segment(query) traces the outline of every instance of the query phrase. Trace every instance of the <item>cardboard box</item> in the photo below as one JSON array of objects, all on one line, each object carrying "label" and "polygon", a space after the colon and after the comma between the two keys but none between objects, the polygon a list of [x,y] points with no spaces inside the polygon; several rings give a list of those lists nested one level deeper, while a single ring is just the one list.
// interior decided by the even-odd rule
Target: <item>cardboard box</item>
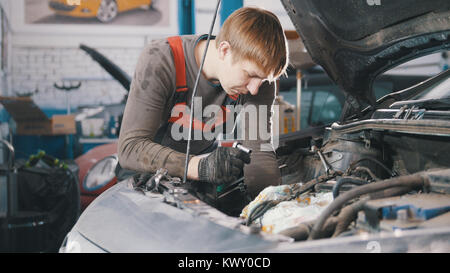
[{"label": "cardboard box", "polygon": [[53,115],[53,117],[49,118],[44,113],[33,101],[30,97],[4,97],[0,96],[0,102],[12,117],[16,123],[16,134],[21,135],[53,135],[76,134],[75,115]]}]

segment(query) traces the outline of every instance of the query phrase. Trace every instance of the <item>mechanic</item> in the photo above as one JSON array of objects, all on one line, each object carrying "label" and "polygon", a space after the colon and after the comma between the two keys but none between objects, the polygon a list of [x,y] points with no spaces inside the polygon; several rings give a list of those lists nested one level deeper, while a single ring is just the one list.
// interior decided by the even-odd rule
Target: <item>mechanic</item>
[{"label": "mechanic", "polygon": [[[208,35],[185,35],[164,39],[154,40],[146,46],[140,56],[131,85],[121,127],[118,145],[119,162],[122,168],[142,172],[155,172],[160,168],[166,168],[171,176],[183,177],[186,157],[187,139],[178,140],[172,134],[172,125],[179,124],[189,127],[189,113],[174,114],[176,106],[190,106],[195,81],[206,45]],[[271,108],[275,95],[275,80],[285,73],[288,62],[287,42],[279,20],[272,12],[258,8],[243,7],[232,13],[224,23],[218,36],[211,38],[198,86],[196,97],[201,98],[202,109],[209,105],[217,105],[220,110],[230,105],[254,106],[267,105],[266,125],[270,133]],[[281,177],[274,151],[261,149],[261,143],[270,143],[270,140],[262,140],[258,133],[256,139],[245,139],[239,142],[253,151],[250,155],[236,148],[230,147],[218,147],[214,140],[192,139],[187,174],[188,180],[197,180],[217,184],[232,182],[244,175],[248,193],[254,197],[267,186],[280,184]],[[193,130],[204,130],[209,120],[207,116],[198,124],[194,118]],[[249,116],[246,115],[246,128],[241,129],[249,136]],[[215,130],[222,132],[218,128],[225,128],[224,123],[217,122]],[[260,124],[256,119],[250,122]],[[258,113],[258,120],[263,116]]]}]

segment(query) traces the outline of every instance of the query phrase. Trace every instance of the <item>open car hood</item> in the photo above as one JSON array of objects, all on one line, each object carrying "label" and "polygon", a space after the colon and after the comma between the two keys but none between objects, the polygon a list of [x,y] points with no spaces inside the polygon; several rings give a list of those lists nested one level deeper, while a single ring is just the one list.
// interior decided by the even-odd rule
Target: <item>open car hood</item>
[{"label": "open car hood", "polygon": [[281,0],[296,29],[303,41],[314,62],[321,65],[331,78],[347,93],[351,107],[355,110],[361,110],[363,102],[374,106],[375,100],[371,87],[376,76],[387,70],[408,60],[437,51],[450,48],[450,0],[398,0],[394,1],[372,0]]},{"label": "open car hood", "polygon": [[110,60],[102,54],[93,48],[87,46],[83,44],[80,44],[80,49],[81,49],[91,56],[91,58],[95,61],[116,80],[124,87],[126,91],[129,91],[131,83],[131,77],[117,65]]}]

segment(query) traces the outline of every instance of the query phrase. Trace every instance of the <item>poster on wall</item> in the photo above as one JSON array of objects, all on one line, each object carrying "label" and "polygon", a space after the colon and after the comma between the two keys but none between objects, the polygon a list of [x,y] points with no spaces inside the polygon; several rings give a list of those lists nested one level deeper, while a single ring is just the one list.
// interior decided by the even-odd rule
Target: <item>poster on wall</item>
[{"label": "poster on wall", "polygon": [[60,33],[87,34],[92,34],[96,33],[105,34],[157,34],[178,33],[177,16],[177,0],[19,0],[12,3],[13,23],[13,27],[19,32],[42,32],[60,34]]}]

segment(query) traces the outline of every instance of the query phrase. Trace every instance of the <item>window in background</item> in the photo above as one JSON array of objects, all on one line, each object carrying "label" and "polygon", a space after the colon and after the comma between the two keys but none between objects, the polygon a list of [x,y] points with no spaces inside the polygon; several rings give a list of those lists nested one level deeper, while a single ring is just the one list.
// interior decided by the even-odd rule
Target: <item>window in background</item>
[{"label": "window in background", "polygon": [[311,108],[312,106],[312,112],[310,116],[310,125],[314,126],[327,124],[338,120],[342,111],[342,107],[337,97],[332,93],[328,91],[317,90],[313,92],[314,99],[313,97]]}]

